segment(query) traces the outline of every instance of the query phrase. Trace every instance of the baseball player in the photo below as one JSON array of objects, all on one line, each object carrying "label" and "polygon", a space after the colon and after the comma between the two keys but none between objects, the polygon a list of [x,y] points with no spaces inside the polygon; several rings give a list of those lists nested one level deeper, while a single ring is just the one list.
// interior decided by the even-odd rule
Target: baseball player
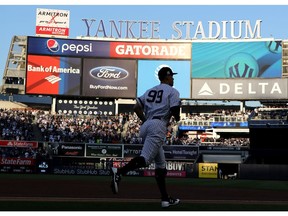
[{"label": "baseball player", "polygon": [[128,172],[142,167],[146,167],[154,161],[155,163],[155,178],[161,194],[161,205],[163,208],[178,204],[181,200],[175,199],[168,195],[166,189],[166,184],[165,179],[167,174],[165,157],[163,147],[165,141],[167,130],[172,115],[176,121],[180,121],[180,103],[179,92],[173,87],[174,83],[173,75],[178,74],[173,72],[171,68],[165,66],[160,69],[158,73],[158,77],[161,83],[152,88],[147,90],[144,94],[136,99],[136,103],[134,107],[134,111],[141,120],[142,124],[140,130],[140,137],[145,141],[142,150],[141,155],[134,158],[127,164],[123,167],[118,169],[114,167],[111,168],[112,178],[111,185],[113,193],[118,193],[119,184],[122,175],[126,174]]}]

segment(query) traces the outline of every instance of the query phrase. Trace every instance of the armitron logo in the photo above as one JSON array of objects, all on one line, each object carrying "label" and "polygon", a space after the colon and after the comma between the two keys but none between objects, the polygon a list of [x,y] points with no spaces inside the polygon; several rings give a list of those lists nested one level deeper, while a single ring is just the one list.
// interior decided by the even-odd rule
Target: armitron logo
[{"label": "armitron logo", "polygon": [[129,74],[125,69],[117,67],[111,66],[101,66],[91,69],[90,72],[91,76],[97,79],[106,80],[118,80],[126,78]]},{"label": "armitron logo", "polygon": [[52,52],[58,52],[60,48],[60,47],[57,41],[53,39],[49,39],[48,41],[47,39],[47,48]]},{"label": "armitron logo", "polygon": [[45,79],[52,84],[53,84],[60,81],[61,79],[62,78],[52,75],[45,78]]}]

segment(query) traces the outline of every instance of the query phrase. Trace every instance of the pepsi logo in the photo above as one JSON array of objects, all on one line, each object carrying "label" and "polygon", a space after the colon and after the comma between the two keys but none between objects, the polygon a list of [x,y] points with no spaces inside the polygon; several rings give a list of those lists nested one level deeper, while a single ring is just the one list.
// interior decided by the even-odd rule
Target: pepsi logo
[{"label": "pepsi logo", "polygon": [[90,72],[91,76],[97,79],[106,80],[118,80],[126,78],[129,74],[125,69],[117,67],[111,66],[100,66],[102,67],[97,67],[90,70]]},{"label": "pepsi logo", "polygon": [[57,41],[53,39],[49,39],[48,41],[47,39],[47,48],[52,52],[58,52],[60,47]]}]

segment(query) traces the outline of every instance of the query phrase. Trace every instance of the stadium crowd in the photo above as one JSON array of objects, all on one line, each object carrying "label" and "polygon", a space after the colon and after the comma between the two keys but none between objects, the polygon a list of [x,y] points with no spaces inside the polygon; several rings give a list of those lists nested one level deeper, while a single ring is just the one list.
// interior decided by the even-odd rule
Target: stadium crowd
[{"label": "stadium crowd", "polygon": [[[52,114],[48,111],[27,109],[6,109],[2,108],[0,111],[0,140],[33,141],[59,143],[63,142],[106,143],[142,144],[142,140],[139,137],[139,130],[142,123],[135,114],[127,114],[121,113],[115,116],[107,116],[93,115],[89,116],[81,115],[66,115]],[[268,120],[272,119],[283,120],[287,120],[288,112],[288,106],[284,107],[262,107],[242,112],[231,110],[217,110],[213,113],[192,113],[182,117],[181,121],[177,123],[172,122],[168,129],[166,140],[166,145],[187,145],[210,146],[218,146],[249,147],[250,143],[248,137],[209,137],[202,136],[190,137],[185,133],[179,133],[178,125],[208,125],[212,122],[226,121],[237,122],[243,122],[248,121],[250,117],[255,120]],[[40,147],[36,149],[30,148],[5,148],[0,146],[0,158],[10,157],[31,158],[35,159],[36,157],[46,158],[50,156],[46,148]]]},{"label": "stadium crowd", "polygon": [[[93,115],[89,116],[81,115],[66,115],[52,114],[48,111],[38,110],[19,110],[1,109],[0,120],[0,140],[21,140],[32,141],[30,140],[49,142],[70,142],[101,143],[113,143],[136,144],[141,144],[142,140],[139,137],[139,131],[141,122],[135,114],[127,114],[121,113],[115,116],[107,116]],[[196,120],[196,125],[200,121],[204,124],[205,121],[219,121],[229,119],[236,118],[236,121],[247,121],[250,111],[244,113],[232,111],[218,110],[214,113],[200,114],[190,114],[185,117],[178,123],[172,122],[168,129],[166,144],[171,145],[220,145],[245,146],[249,145],[249,139],[245,138],[215,139],[208,138],[202,139],[195,138],[191,139],[185,136],[179,137],[178,125],[187,123],[192,124]]]},{"label": "stadium crowd", "polygon": [[250,110],[246,110],[242,112],[241,111],[229,110],[216,110],[212,113],[192,113],[187,115],[181,122],[182,124],[187,125],[195,124],[197,123],[201,125],[209,125],[209,123],[214,122],[247,122],[248,119],[252,111]]},{"label": "stadium crowd", "polygon": [[[66,115],[52,114],[48,111],[27,109],[0,109],[0,140],[32,141],[49,142],[53,143],[62,142],[87,143],[113,143],[136,144],[142,144],[142,141],[139,137],[139,130],[142,123],[135,114],[131,114],[121,113],[115,116],[105,116],[95,115],[91,116],[79,115]],[[199,124],[204,125],[210,122],[225,121],[247,121],[252,115],[254,119],[287,119],[288,107],[285,107],[268,107],[258,108],[244,112],[238,112],[226,110],[217,110],[213,113],[189,114],[182,118],[178,123],[172,122],[168,129],[166,143],[168,145],[193,145],[226,146],[249,146],[249,138],[233,136],[229,138],[217,137],[196,137],[192,138],[184,133],[179,137],[178,125],[188,125]],[[42,148],[35,149],[31,148],[17,148],[9,149],[0,147],[0,157],[22,157],[27,158],[46,157],[48,152]]]},{"label": "stadium crowd", "polygon": [[15,110],[7,109],[0,109],[0,129],[1,133],[0,136],[2,140],[28,140],[26,141],[32,140],[34,135],[33,126],[33,121],[35,117],[35,116],[32,112],[28,111]]},{"label": "stadium crowd", "polygon": [[257,108],[254,110],[250,117],[254,120],[288,120],[288,108],[287,106],[281,107],[272,107],[268,106],[270,107]]}]

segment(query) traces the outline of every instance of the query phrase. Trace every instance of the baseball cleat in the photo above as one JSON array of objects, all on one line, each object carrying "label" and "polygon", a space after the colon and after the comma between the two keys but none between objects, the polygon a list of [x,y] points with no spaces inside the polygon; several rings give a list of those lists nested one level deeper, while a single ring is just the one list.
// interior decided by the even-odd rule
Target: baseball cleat
[{"label": "baseball cleat", "polygon": [[161,207],[164,208],[174,205],[176,205],[180,203],[180,199],[175,199],[171,197],[168,197],[168,199],[164,200],[161,201]]},{"label": "baseball cleat", "polygon": [[121,177],[118,173],[117,175],[117,168],[112,167],[111,170],[112,177],[111,184],[112,192],[115,194],[119,193],[118,192],[119,183],[121,179]]}]

